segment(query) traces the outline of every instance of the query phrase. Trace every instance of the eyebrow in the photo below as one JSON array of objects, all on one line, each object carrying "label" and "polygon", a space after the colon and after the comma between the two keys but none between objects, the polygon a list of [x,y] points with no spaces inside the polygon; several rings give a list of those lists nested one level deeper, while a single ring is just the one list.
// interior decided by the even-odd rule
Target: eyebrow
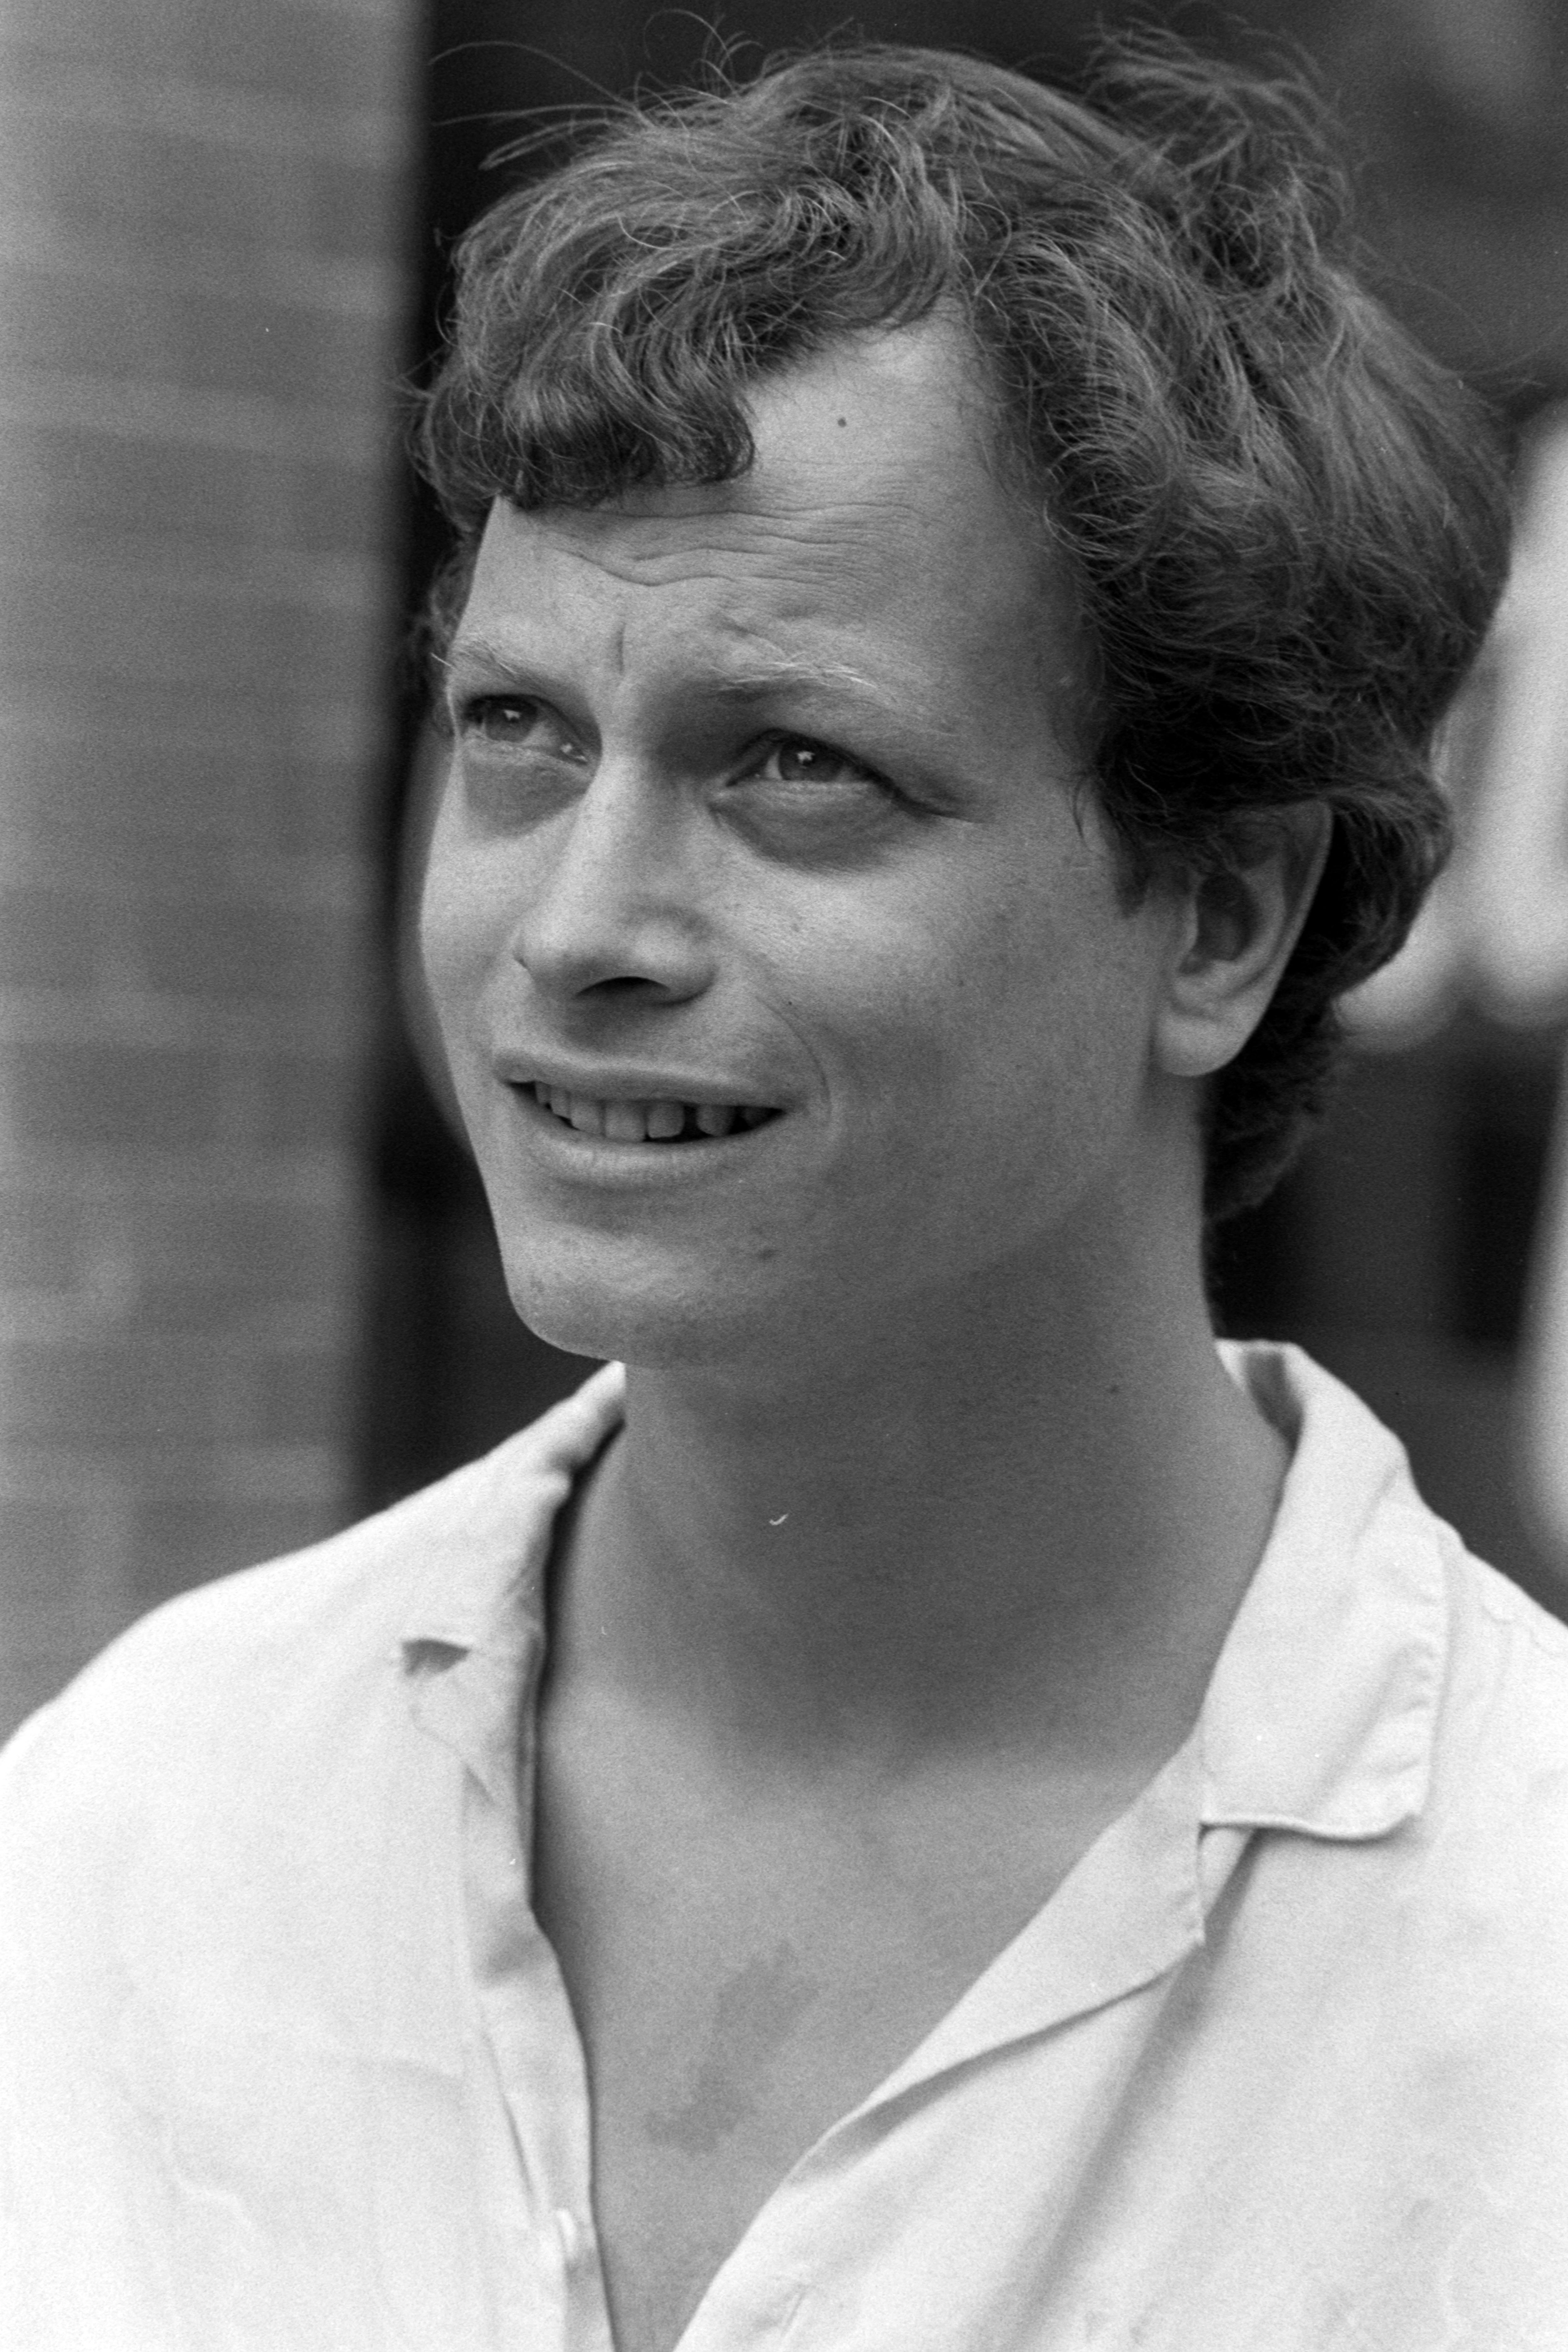
[{"label": "eyebrow", "polygon": [[[908,700],[847,664],[832,661],[813,661],[780,654],[752,654],[743,660],[695,674],[688,682],[715,699],[743,698],[785,688],[851,690],[893,710],[907,711]],[[523,677],[533,667],[517,652],[481,634],[456,636],[439,665],[447,675],[465,666],[491,670],[502,676]]]}]

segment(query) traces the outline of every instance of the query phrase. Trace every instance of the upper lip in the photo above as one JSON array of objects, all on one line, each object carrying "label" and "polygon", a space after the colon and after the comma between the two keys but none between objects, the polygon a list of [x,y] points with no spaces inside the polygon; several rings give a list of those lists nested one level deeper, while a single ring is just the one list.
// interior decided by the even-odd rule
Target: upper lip
[{"label": "upper lip", "polygon": [[495,1066],[499,1076],[510,1085],[538,1085],[602,1101],[671,1101],[694,1105],[732,1105],[779,1108],[776,1096],[741,1077],[734,1080],[623,1065],[591,1066],[552,1056],[506,1053],[497,1055]]}]

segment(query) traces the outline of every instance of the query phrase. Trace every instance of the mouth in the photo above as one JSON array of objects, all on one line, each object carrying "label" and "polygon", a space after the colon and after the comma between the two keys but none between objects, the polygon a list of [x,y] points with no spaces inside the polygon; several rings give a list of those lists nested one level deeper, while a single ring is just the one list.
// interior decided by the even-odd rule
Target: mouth
[{"label": "mouth", "polygon": [[519,1090],[563,1125],[592,1139],[623,1144],[698,1145],[749,1133],[781,1116],[778,1107],[737,1103],[685,1102],[669,1098],[606,1100],[532,1081]]}]

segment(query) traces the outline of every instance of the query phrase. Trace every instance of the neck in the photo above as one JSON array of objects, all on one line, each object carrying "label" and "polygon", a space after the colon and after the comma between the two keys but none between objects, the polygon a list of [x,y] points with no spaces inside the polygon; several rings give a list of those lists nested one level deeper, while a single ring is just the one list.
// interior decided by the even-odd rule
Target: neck
[{"label": "neck", "polygon": [[[557,1664],[608,1678],[627,1700],[762,1761],[880,1759],[1044,1740],[1067,1762],[1113,1769],[1146,1747],[1155,1767],[1189,1728],[1223,1635],[1265,1540],[1283,1470],[1283,1446],[1218,1363],[1196,1266],[1155,1287],[1145,1270],[1106,1267],[1066,1297],[1006,1267],[855,1354],[762,1371],[631,1370],[626,1426],[592,1483],[570,1544]],[[1107,1290],[1127,1311],[1107,1315]]]}]

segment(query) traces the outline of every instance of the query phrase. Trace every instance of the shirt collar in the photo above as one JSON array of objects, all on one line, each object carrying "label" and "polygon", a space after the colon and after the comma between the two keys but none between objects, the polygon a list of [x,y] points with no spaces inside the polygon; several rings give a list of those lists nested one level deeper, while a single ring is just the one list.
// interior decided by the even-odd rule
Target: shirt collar
[{"label": "shirt collar", "polygon": [[[1192,1736],[1137,1801],[1085,1854],[1039,1915],[915,2053],[842,2126],[965,2060],[1109,2001],[1165,1973],[1201,1940],[1210,1887],[1203,1862],[1223,1845],[1229,1866],[1252,1829],[1288,1830],[1331,1841],[1377,1838],[1418,1811],[1426,1797],[1446,1657],[1446,1580],[1435,1522],[1416,1496],[1402,1447],[1350,1392],[1293,1348],[1224,1345],[1225,1365],[1292,1446],[1292,1458],[1266,1551],[1225,1641]],[[623,1368],[611,1364],[532,1427],[420,1501],[423,1561],[401,1648],[416,1719],[458,1755],[497,1806],[511,1813],[520,1802],[518,1766],[544,1641],[544,1582],[555,1518],[578,1475],[621,1422],[624,1394]]]},{"label": "shirt collar", "polygon": [[842,2131],[950,2069],[1121,1999],[1166,1974],[1205,1939],[1205,1916],[1254,1830],[1290,1830],[1329,1841],[1374,1839],[1418,1811],[1426,1797],[1446,1654],[1446,1582],[1435,1522],[1416,1496],[1402,1447],[1347,1390],[1291,1347],[1223,1347],[1225,1365],[1292,1446],[1292,1457],[1266,1550],[1228,1632],[1192,1735],[1136,1801],[1092,1844],[1030,1922],[904,2064],[843,2122]]},{"label": "shirt collar", "polygon": [[1447,1587],[1437,1525],[1416,1494],[1403,1446],[1349,1391],[1292,1346],[1221,1345],[1227,1369],[1291,1444],[1293,1453],[1270,1540],[1213,1672],[1199,1721],[1203,1824],[1282,1828],[1333,1840],[1375,1838],[1419,1812],[1426,1799],[1447,1654]]},{"label": "shirt collar", "polygon": [[438,1508],[422,1532],[424,1560],[402,1631],[403,1646],[430,1644],[463,1651],[497,1646],[515,1651],[518,1619],[536,1608],[555,1518],[575,1478],[622,1420],[625,1381],[623,1366],[606,1363],[570,1396],[482,1459],[457,1472],[424,1499]]},{"label": "shirt collar", "polygon": [[517,1772],[522,1715],[530,1699],[544,1637],[544,1584],[555,1523],[576,1476],[619,1425],[624,1410],[624,1367],[604,1365],[580,1389],[487,1456],[455,1474],[422,1501],[430,1507],[421,1528],[422,1559],[411,1606],[402,1622],[400,1649],[416,1722],[456,1753],[498,1806],[510,1812],[518,1801]]},{"label": "shirt collar", "polygon": [[[1225,1365],[1291,1446],[1291,1459],[1270,1540],[1212,1674],[1199,1722],[1201,1824],[1284,1828],[1331,1839],[1375,1838],[1418,1812],[1425,1800],[1447,1653],[1446,1585],[1436,1523],[1417,1499],[1402,1445],[1348,1390],[1292,1346],[1221,1343]],[[535,1424],[437,1489],[435,1523],[424,1528],[424,1563],[402,1636],[405,1666],[430,1689],[434,1671],[468,1656],[486,1662],[463,1677],[471,1717],[487,1695],[490,1728],[460,1743],[485,1780],[510,1783],[512,1748],[528,1648],[542,1633],[542,1584],[555,1518],[576,1476],[620,1423],[624,1406],[624,1367],[610,1363]]]}]

